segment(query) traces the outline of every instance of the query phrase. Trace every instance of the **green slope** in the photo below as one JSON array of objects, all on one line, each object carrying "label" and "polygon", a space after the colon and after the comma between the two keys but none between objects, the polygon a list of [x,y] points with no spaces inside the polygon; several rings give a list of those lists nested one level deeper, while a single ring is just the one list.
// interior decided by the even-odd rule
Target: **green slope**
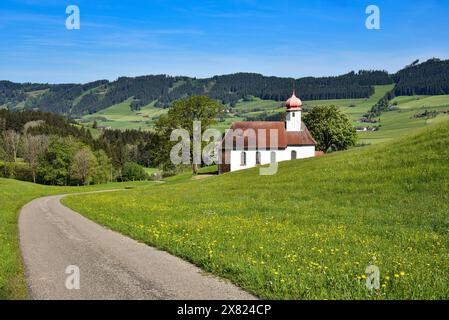
[{"label": "green slope", "polygon": [[[263,298],[292,299],[449,299],[449,293],[449,147],[449,122],[443,121],[394,142],[366,147],[316,158],[281,163],[278,174],[271,176],[259,176],[257,168],[202,180],[165,184],[138,190],[108,194],[69,197],[63,202],[99,223],[151,245],[156,246],[195,263],[207,271],[224,277]],[[364,271],[372,262],[380,268],[382,289],[374,295],[365,288]]]},{"label": "green slope", "polygon": [[353,119],[357,119],[361,117],[389,91],[393,89],[394,85],[384,85],[380,86],[374,86],[375,92],[370,98],[366,99],[349,99],[327,100],[306,101],[303,103],[307,106],[311,106],[334,105],[338,106],[347,114]]},{"label": "green slope", "polygon": [[[381,113],[381,130],[374,132],[363,132],[359,134],[361,141],[369,143],[375,143],[384,142],[405,135],[412,131],[425,126],[431,123],[434,119],[417,118],[413,117],[418,113],[422,113],[426,110],[431,111],[449,111],[449,95],[443,95],[439,96],[403,96],[395,98],[391,103],[397,103],[398,110]],[[445,118],[449,119],[449,115],[442,115],[437,117],[440,118],[444,121]]]},{"label": "green slope", "polygon": [[123,130],[130,129],[138,129],[149,130],[153,128],[154,121],[161,115],[167,112],[167,109],[163,109],[154,107],[154,102],[148,105],[144,106],[138,111],[131,110],[130,105],[134,98],[132,97],[123,102],[112,106],[111,106],[96,113],[88,115],[82,117],[82,121],[84,125],[91,126],[96,119],[99,126],[109,126],[115,129],[119,129]]}]

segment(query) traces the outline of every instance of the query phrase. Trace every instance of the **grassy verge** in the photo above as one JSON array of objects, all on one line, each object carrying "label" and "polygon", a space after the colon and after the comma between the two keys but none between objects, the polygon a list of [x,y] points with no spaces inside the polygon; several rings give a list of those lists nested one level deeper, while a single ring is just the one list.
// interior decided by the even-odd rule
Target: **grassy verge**
[{"label": "grassy verge", "polygon": [[23,205],[36,198],[48,195],[60,194],[78,192],[82,192],[140,186],[149,184],[140,182],[126,183],[115,183],[103,185],[84,187],[52,187],[39,185],[7,179],[0,178],[0,300],[5,299],[23,299],[27,297],[23,268],[20,254],[18,238],[18,228],[17,224],[19,211]]},{"label": "grassy verge", "polygon": [[[207,271],[226,278],[263,298],[276,299],[449,299],[449,162],[449,123],[443,122],[419,130],[419,134],[408,136],[397,141],[334,154],[319,158],[282,163],[276,176],[259,176],[256,169],[220,176],[198,181],[185,180],[179,183],[169,183],[124,193],[72,196],[65,199],[65,204],[98,222],[131,237],[160,248],[193,262]],[[381,289],[373,295],[365,287],[365,268],[371,264],[378,265],[381,273]]]}]

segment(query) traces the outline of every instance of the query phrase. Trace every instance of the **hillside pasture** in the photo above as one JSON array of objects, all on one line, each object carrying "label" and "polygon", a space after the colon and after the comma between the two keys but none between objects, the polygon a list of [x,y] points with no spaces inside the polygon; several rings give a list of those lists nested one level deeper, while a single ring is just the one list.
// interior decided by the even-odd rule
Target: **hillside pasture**
[{"label": "hillside pasture", "polygon": [[134,98],[130,98],[125,101],[102,110],[93,114],[87,115],[82,118],[84,123],[91,126],[95,120],[97,120],[98,125],[107,127],[109,126],[114,129],[126,130],[127,129],[133,129],[152,130],[155,121],[158,117],[167,112],[167,109],[158,108],[154,107],[154,102],[142,107],[141,110],[134,111],[130,109],[130,105]]},{"label": "hillside pasture", "polygon": [[[362,142],[369,143],[376,143],[388,141],[406,134],[412,131],[425,126],[433,122],[433,119],[419,118],[413,117],[417,114],[427,111],[449,111],[449,95],[444,95],[440,96],[405,96],[397,97],[391,101],[392,104],[397,103],[398,110],[390,111],[382,113],[380,123],[381,127],[379,131],[373,132],[361,132],[359,136]],[[449,115],[440,114],[437,118],[442,120],[449,119]]]},{"label": "hillside pasture", "polygon": [[[443,121],[391,142],[336,153],[322,157],[281,163],[275,176],[260,176],[257,168],[196,181],[187,178],[169,181],[164,184],[111,194],[71,196],[64,200],[65,204],[107,227],[195,263],[206,271],[226,278],[264,299],[449,299],[449,270],[447,266],[449,247],[449,122]],[[374,264],[380,268],[380,291],[370,292],[365,285],[365,269]]]}]

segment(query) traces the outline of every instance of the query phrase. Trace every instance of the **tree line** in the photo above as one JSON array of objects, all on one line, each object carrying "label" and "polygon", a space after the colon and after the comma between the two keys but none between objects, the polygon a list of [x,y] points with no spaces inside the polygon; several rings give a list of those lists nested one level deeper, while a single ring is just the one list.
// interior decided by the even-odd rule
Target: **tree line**
[{"label": "tree line", "polygon": [[140,131],[105,131],[99,138],[94,139],[89,130],[62,116],[38,111],[16,111],[0,110],[0,175],[4,177],[13,177],[24,180],[53,185],[74,185],[148,179],[143,166],[154,165],[153,161],[156,157],[153,153],[153,145],[157,140],[153,138],[154,134]]},{"label": "tree line", "polygon": [[239,100],[252,96],[267,100],[285,101],[291,94],[291,90],[295,87],[303,100],[349,99],[358,98],[366,98],[372,95],[374,91],[373,85],[395,84],[394,95],[428,95],[449,94],[449,60],[430,59],[422,64],[418,60],[393,75],[385,71],[363,70],[333,77],[307,77],[298,79],[277,77],[268,77],[253,73],[239,73],[202,79],[178,76],[155,75],[136,77],[120,77],[115,81],[101,80],[84,84],[38,84],[28,83],[20,84],[7,81],[0,81],[0,105],[11,109],[17,107],[77,116],[93,113],[132,98],[131,107],[134,111],[154,101],[156,107],[167,108],[176,100],[192,96],[206,96],[233,107]]},{"label": "tree line", "polygon": [[6,81],[0,83],[0,105],[5,105],[11,108],[19,104],[27,109],[36,109],[49,112],[79,116],[85,114],[91,114],[110,106],[132,98],[131,109],[136,110],[154,101],[156,107],[165,108],[170,106],[174,101],[191,96],[206,96],[232,106],[240,99],[252,96],[267,100],[285,101],[291,94],[294,87],[298,88],[301,97],[306,100],[327,99],[362,98],[368,97],[374,93],[373,85],[392,83],[392,79],[386,71],[360,71],[334,77],[324,77],[318,78],[310,77],[297,79],[277,77],[267,77],[259,74],[249,73],[239,73],[203,79],[199,79],[187,77],[173,77],[165,75],[154,75],[138,77],[122,77],[112,82],[101,80],[85,84],[59,84],[55,85],[41,84],[18,84]]}]

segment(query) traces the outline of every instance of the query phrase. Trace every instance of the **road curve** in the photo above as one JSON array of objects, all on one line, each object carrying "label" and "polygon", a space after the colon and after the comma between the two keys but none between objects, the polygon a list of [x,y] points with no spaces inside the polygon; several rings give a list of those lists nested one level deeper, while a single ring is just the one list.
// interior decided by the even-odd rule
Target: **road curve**
[{"label": "road curve", "polygon": [[[199,268],[174,256],[133,240],[103,227],[91,221],[62,205],[59,200],[64,196],[51,196],[34,200],[22,208],[19,219],[20,246],[25,267],[28,290],[30,299],[144,299],[192,299],[196,300],[209,299],[254,299],[256,298],[228,282],[203,273]],[[66,279],[72,274],[66,274],[66,268],[72,265],[79,267],[80,273],[80,289],[66,289]]]}]

